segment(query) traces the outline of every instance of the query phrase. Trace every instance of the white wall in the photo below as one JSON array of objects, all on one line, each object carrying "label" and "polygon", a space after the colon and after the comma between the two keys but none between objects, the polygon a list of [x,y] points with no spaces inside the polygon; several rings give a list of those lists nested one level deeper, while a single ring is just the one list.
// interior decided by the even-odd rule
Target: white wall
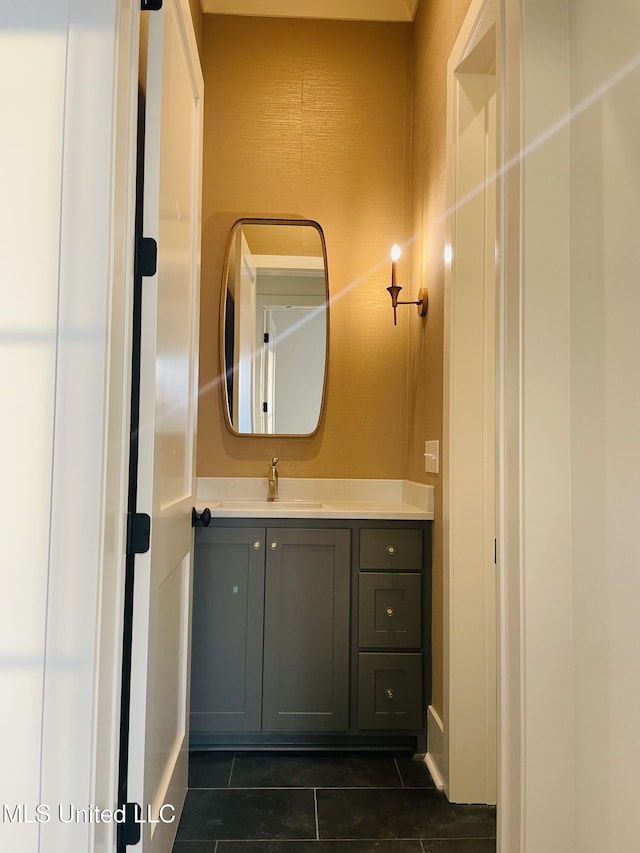
[{"label": "white wall", "polygon": [[[521,156],[513,161],[506,180],[506,223],[504,299],[510,352],[516,360],[506,371],[507,453],[504,482],[518,489],[506,503],[503,519],[503,574],[519,599],[519,620],[509,617],[510,637],[520,652],[518,662],[507,656],[507,737],[502,745],[521,763],[521,782],[513,811],[521,824],[503,835],[501,852],[554,853],[633,853],[637,848],[637,768],[640,763],[640,627],[640,549],[635,529],[640,505],[640,397],[638,389],[640,295],[638,287],[640,200],[640,108],[637,95],[640,85],[640,7],[629,0],[615,0],[605,5],[593,0],[525,0],[523,5],[505,0],[506,68],[521,76],[522,89],[503,81],[508,110],[506,140],[514,154],[515,130],[521,132]],[[512,260],[520,238],[519,267]]]},{"label": "white wall", "polygon": [[[0,693],[4,698],[1,708],[0,749],[4,771],[0,776],[0,803],[39,802],[45,658],[45,634],[50,552],[54,420],[61,218],[60,211],[64,121],[67,4],[42,1],[31,6],[28,17],[16,4],[0,11],[0,100],[3,110],[0,183],[4,200],[0,214],[2,281],[0,289],[0,394],[3,408],[0,468],[3,478],[0,503],[3,594],[0,598]],[[0,825],[2,849],[36,850],[38,827]]]},{"label": "white wall", "polygon": [[526,851],[573,851],[573,822],[574,751],[572,745],[575,712],[573,690],[571,486],[571,413],[569,265],[569,131],[565,121],[569,105],[568,22],[566,4],[554,0],[525,5],[524,59],[529,70],[524,82],[524,128],[523,193],[522,382],[523,476],[525,521],[522,555],[525,578],[523,593],[525,615],[523,629],[524,653],[525,736],[524,773],[526,796]]},{"label": "white wall", "polygon": [[[134,6],[125,0],[36,0],[27,4],[15,1],[0,6],[0,100],[2,108],[0,175],[4,203],[0,215],[2,282],[0,290],[0,397],[3,407],[0,465],[3,475],[0,503],[3,594],[0,599],[0,755],[0,802],[12,808],[21,803],[32,821],[38,803],[50,808],[49,823],[0,823],[0,848],[20,853],[37,850],[85,853],[93,848],[93,827],[82,823],[62,824],[57,818],[58,805],[85,808],[105,796],[114,805],[114,687],[118,674],[118,593],[124,543],[122,502],[125,486],[129,355],[126,320],[130,312],[126,281],[130,278],[131,254],[127,191],[114,217],[113,197],[129,180],[129,85],[125,85],[119,110],[126,127],[117,141],[114,129],[117,12],[125,32],[131,30]],[[104,624],[112,620],[104,639],[111,645],[101,662],[97,638]],[[104,700],[104,714],[98,716],[98,700]],[[116,398],[108,399],[109,381]],[[125,39],[125,67],[130,66]]]},{"label": "white wall", "polygon": [[581,853],[608,851],[630,853],[637,850],[638,768],[640,764],[640,539],[637,532],[640,515],[640,153],[640,5],[632,0],[617,0],[604,4],[595,0],[572,0],[570,11],[571,42],[571,281],[572,493],[574,621],[575,759],[575,849]]}]

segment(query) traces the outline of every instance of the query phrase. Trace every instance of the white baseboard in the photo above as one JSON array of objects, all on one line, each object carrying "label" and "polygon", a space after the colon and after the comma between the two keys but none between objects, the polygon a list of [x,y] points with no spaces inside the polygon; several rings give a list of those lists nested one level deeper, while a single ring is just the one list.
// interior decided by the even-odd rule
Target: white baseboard
[{"label": "white baseboard", "polygon": [[427,753],[424,760],[427,767],[438,790],[444,790],[447,786],[447,765],[443,723],[433,706],[429,706],[427,717]]},{"label": "white baseboard", "polygon": [[444,790],[444,782],[438,768],[429,752],[425,756],[424,761],[436,788],[440,791]]}]

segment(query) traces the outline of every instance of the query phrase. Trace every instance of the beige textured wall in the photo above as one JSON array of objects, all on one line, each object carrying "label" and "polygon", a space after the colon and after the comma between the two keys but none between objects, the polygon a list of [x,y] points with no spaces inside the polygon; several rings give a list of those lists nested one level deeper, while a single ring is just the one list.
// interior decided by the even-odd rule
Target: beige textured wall
[{"label": "beige textured wall", "polygon": [[[272,455],[280,457],[279,470],[284,477],[403,478],[406,472],[406,310],[394,329],[387,286],[390,278],[389,249],[394,242],[403,242],[409,235],[409,169],[411,57],[411,25],[237,17],[205,15],[202,60],[205,82],[205,119],[199,421],[197,474],[201,476],[263,476]],[[294,439],[236,437],[225,429],[219,384],[218,325],[221,274],[226,237],[233,221],[242,216],[297,215],[318,220],[324,229],[327,244],[331,299],[330,360],[326,418],[314,437]],[[404,279],[409,267],[409,256],[399,262],[399,277]]]},{"label": "beige textured wall", "polygon": [[[440,476],[424,474],[423,444],[426,439],[442,439],[444,220],[445,205],[446,63],[470,0],[421,0],[414,25],[204,16],[202,60],[205,82],[205,139],[200,374],[201,388],[197,470],[199,476],[263,476],[269,456],[278,454],[283,477],[403,477],[436,485],[433,591],[433,705],[443,713],[442,581],[442,513]],[[221,273],[226,236],[233,221],[241,215],[290,215],[318,219],[327,237],[331,294],[331,351],[326,419],[317,436],[304,439],[240,438],[227,433],[223,419],[219,384],[218,317]],[[401,295],[409,299],[423,284],[429,288],[429,313],[425,326],[409,307],[399,310],[399,327],[393,328],[388,302],[389,246],[410,239],[414,242],[399,263],[399,282],[407,288]]]},{"label": "beige textured wall", "polygon": [[443,409],[443,333],[444,297],[443,293],[446,193],[446,69],[448,58],[471,0],[421,0],[413,27],[413,104],[411,172],[411,222],[413,241],[411,264],[411,283],[414,290],[427,285],[429,292],[429,311],[425,331],[415,322],[408,327],[408,406],[407,475],[410,480],[435,484],[436,490],[433,554],[433,682],[432,703],[439,713],[443,714],[443,654],[442,499],[441,476],[424,473],[424,440],[442,439]]}]

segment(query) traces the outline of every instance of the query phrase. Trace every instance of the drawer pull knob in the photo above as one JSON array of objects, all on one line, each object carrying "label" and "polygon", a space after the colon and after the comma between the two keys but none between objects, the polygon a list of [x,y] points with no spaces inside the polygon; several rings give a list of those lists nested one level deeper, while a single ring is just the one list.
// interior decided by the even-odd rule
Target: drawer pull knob
[{"label": "drawer pull knob", "polygon": [[385,694],[388,699],[393,699],[395,694],[394,695],[394,691],[392,688],[388,688],[385,690]]},{"label": "drawer pull knob", "polygon": [[387,553],[391,556],[393,556],[396,552],[396,550],[394,546],[390,545],[387,548]]},{"label": "drawer pull knob", "polygon": [[252,546],[254,550],[260,550],[261,546],[261,542],[258,540],[257,540],[253,542]]},{"label": "drawer pull knob", "polygon": [[390,617],[394,615],[394,608],[393,608],[389,606],[385,610],[386,615]]},{"label": "drawer pull knob", "polygon": [[276,550],[278,546],[278,545],[277,541],[274,541],[270,543],[270,546],[271,550]]}]

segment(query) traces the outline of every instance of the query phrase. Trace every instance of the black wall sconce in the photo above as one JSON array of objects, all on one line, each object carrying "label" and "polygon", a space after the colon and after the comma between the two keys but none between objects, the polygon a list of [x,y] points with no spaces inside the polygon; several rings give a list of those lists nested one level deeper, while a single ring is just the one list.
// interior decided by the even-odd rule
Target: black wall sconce
[{"label": "black wall sconce", "polygon": [[426,316],[428,308],[428,293],[426,288],[421,288],[418,293],[418,300],[414,301],[399,301],[398,296],[403,287],[396,285],[396,263],[401,254],[401,248],[395,243],[390,253],[392,265],[391,285],[386,289],[390,293],[394,315],[394,325],[397,325],[396,309],[398,305],[416,305],[420,317]]}]

